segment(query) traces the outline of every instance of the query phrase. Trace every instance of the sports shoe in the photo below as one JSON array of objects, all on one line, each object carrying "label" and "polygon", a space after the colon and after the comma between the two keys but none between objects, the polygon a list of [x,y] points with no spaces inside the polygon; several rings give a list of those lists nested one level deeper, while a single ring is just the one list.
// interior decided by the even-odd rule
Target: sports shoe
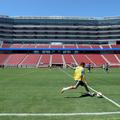
[{"label": "sports shoe", "polygon": [[95,94],[96,93],[89,92],[88,91],[88,96],[89,94],[92,98]]}]

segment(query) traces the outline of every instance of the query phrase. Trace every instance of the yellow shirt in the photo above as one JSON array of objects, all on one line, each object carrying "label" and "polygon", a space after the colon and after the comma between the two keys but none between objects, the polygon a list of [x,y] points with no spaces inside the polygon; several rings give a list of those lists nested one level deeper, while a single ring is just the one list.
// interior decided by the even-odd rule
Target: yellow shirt
[{"label": "yellow shirt", "polygon": [[81,80],[81,77],[82,75],[84,79],[85,72],[84,68],[80,66],[79,66],[77,67],[76,68],[74,74],[73,78],[74,76],[74,80]]}]

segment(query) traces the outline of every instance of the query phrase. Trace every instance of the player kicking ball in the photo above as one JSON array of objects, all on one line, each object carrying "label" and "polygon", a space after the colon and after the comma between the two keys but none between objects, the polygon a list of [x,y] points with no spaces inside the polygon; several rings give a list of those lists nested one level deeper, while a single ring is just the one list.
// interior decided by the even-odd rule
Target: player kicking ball
[{"label": "player kicking ball", "polygon": [[62,93],[68,90],[77,89],[79,85],[80,86],[83,86],[85,89],[87,93],[85,93],[91,96],[95,95],[89,91],[87,84],[85,80],[85,64],[86,63],[82,62],[81,61],[80,66],[76,67],[74,74],[74,79],[76,83],[75,85],[67,87],[65,87],[61,90],[61,94]]}]

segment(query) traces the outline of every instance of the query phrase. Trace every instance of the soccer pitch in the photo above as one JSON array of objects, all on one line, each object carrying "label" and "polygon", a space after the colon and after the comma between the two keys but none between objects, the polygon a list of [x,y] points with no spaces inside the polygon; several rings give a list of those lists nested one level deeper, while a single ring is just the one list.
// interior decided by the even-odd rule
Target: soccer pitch
[{"label": "soccer pitch", "polygon": [[[92,97],[81,97],[81,94],[85,92],[84,88],[80,87],[76,90],[67,91],[63,94],[60,94],[60,90],[64,87],[75,84],[72,76],[74,71],[71,69],[62,69],[57,68],[51,69],[46,68],[38,69],[26,69],[8,68],[0,69],[0,120],[56,120],[107,120],[120,119],[120,108],[111,102],[106,99],[102,98]],[[90,86],[96,90],[101,92],[111,100],[120,105],[120,69],[116,68],[110,70],[110,73],[106,73],[101,69],[93,69],[91,73],[87,73],[86,70],[86,75],[87,81]]]}]

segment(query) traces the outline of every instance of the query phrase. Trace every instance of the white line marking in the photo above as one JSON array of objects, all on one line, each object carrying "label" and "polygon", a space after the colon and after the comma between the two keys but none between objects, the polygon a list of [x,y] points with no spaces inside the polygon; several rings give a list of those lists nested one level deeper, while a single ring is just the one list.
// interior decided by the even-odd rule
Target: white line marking
[{"label": "white line marking", "polygon": [[[115,105],[120,108],[120,105],[114,101],[110,99],[104,95],[101,96],[104,98]],[[61,69],[60,70],[70,77],[72,77],[70,74],[65,71]],[[95,92],[97,93],[98,91],[94,89],[88,85],[89,89],[90,89]]]},{"label": "white line marking", "polygon": [[118,112],[102,112],[88,113],[0,113],[0,116],[15,116],[20,117],[24,116],[22,117],[29,116],[83,116],[86,115],[84,116],[89,115],[93,116],[94,114],[94,116],[103,115],[113,115],[120,114],[120,111],[116,111]]},{"label": "white line marking", "polygon": [[[101,96],[115,105],[120,108],[120,105],[114,101],[110,99],[104,95]],[[89,89],[90,89],[95,92],[99,92],[97,91],[89,86],[88,85]]]}]

